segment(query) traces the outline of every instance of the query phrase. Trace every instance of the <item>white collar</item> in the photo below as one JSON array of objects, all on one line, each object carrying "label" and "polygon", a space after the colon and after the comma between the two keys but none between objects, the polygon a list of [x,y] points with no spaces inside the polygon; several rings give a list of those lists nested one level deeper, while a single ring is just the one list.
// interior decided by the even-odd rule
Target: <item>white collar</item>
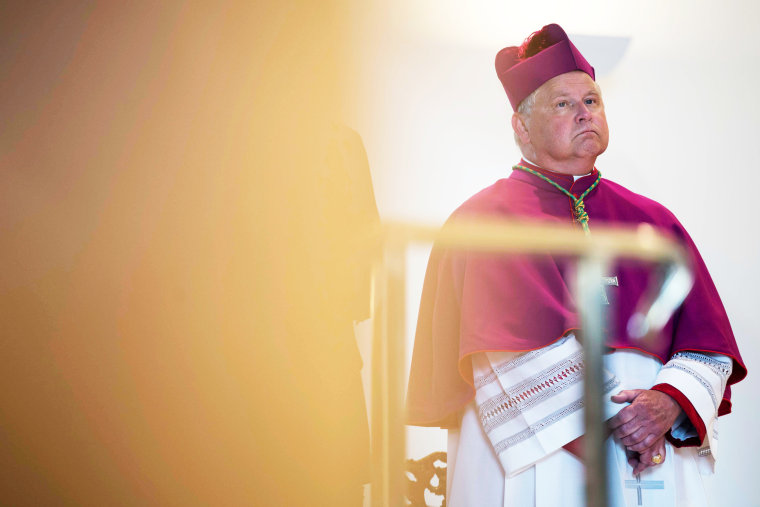
[{"label": "white collar", "polygon": [[[591,172],[588,173],[583,175],[572,175],[574,179],[574,181],[576,181],[581,178],[582,178],[591,174]],[[532,161],[523,156],[523,159],[527,162],[539,168],[541,168],[542,167]]]}]

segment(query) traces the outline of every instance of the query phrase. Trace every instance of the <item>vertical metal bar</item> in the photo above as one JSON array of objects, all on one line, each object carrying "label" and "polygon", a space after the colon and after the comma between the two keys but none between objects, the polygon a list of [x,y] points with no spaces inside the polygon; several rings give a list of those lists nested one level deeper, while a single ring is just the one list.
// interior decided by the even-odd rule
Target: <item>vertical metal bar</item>
[{"label": "vertical metal bar", "polygon": [[388,270],[388,334],[388,351],[387,370],[389,395],[388,412],[388,465],[390,505],[394,507],[405,507],[405,482],[404,461],[406,446],[405,420],[404,413],[405,383],[404,378],[406,318],[406,243],[389,245],[386,255]]},{"label": "vertical metal bar", "polygon": [[373,268],[373,326],[372,349],[371,402],[370,406],[371,416],[370,432],[371,444],[371,483],[370,487],[371,503],[372,507],[387,507],[387,489],[385,485],[386,455],[384,451],[385,444],[382,437],[382,427],[385,384],[384,377],[385,365],[383,361],[384,353],[384,344],[387,340],[385,311],[387,299],[385,265],[383,257],[379,256],[375,260]]},{"label": "vertical metal bar", "polygon": [[405,244],[386,241],[383,257],[375,266],[375,303],[372,369],[372,459],[373,471],[371,493],[373,507],[399,507],[404,505],[404,470],[405,436],[403,400],[404,396],[405,298],[406,271]]},{"label": "vertical metal bar", "polygon": [[586,506],[591,507],[608,507],[608,472],[606,464],[605,439],[606,432],[603,416],[603,355],[605,344],[604,334],[606,313],[601,295],[601,280],[608,263],[606,259],[595,256],[584,256],[579,259],[576,286],[576,297],[581,318],[582,339],[585,367],[584,383],[585,447],[586,475]]}]

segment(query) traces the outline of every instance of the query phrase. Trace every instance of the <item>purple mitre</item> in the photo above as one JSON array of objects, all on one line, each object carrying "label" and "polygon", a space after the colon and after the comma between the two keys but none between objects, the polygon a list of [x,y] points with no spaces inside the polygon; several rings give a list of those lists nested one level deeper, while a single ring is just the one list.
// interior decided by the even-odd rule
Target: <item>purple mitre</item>
[{"label": "purple mitre", "polygon": [[521,46],[506,47],[497,54],[495,64],[497,74],[507,94],[512,107],[516,111],[521,101],[548,80],[563,73],[579,70],[587,73],[591,78],[595,79],[594,69],[573,44],[563,29],[558,24],[549,24],[527,38]]}]

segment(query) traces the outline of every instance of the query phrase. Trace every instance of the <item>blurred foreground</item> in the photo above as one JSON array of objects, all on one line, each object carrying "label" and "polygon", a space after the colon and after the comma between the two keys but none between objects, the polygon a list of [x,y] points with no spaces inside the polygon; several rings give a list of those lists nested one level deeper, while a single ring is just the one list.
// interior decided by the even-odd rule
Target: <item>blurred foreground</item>
[{"label": "blurred foreground", "polygon": [[367,251],[355,244],[354,234],[378,220],[366,160],[359,136],[340,124],[344,89],[347,16],[340,2],[172,2],[133,3],[41,2],[4,6],[0,24],[0,110],[5,124],[0,137],[0,259],[3,264],[0,303],[4,330],[0,347],[0,503],[6,505],[360,505],[362,483],[369,481],[367,428],[352,321],[368,317]]}]

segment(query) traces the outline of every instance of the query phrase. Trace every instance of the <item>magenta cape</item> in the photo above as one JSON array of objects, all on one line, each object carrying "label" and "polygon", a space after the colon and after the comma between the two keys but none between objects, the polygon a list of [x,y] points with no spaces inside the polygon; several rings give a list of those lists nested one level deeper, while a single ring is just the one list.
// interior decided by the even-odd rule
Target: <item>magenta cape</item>
[{"label": "magenta cape", "polygon": [[[529,257],[505,256],[433,248],[428,265],[419,313],[407,398],[408,424],[447,427],[455,424],[454,415],[475,396],[469,355],[481,351],[526,351],[546,346],[578,326],[579,320],[572,297],[572,261],[547,255]],[[625,326],[641,297],[648,293],[653,277],[653,265],[629,261],[616,264],[608,275],[618,277],[619,287],[605,287],[611,306],[606,344],[615,349],[632,348],[644,351],[664,363],[675,353],[682,350],[705,351],[724,354],[735,359],[729,385],[747,376],[726,313],[713,282],[692,240],[673,214],[661,205],[603,178],[598,186],[585,200],[592,235],[595,224],[634,226],[646,222],[671,234],[691,252],[696,279],[694,288],[653,345],[645,346],[628,336]],[[569,224],[573,219],[570,199],[548,183],[530,174],[515,169],[509,178],[502,179],[469,199],[453,213],[450,220],[465,216],[507,217]],[[576,181],[570,176],[541,171],[577,197],[595,181],[598,173],[595,169],[592,174]],[[730,387],[727,387],[719,411],[721,415],[730,412]]]}]

